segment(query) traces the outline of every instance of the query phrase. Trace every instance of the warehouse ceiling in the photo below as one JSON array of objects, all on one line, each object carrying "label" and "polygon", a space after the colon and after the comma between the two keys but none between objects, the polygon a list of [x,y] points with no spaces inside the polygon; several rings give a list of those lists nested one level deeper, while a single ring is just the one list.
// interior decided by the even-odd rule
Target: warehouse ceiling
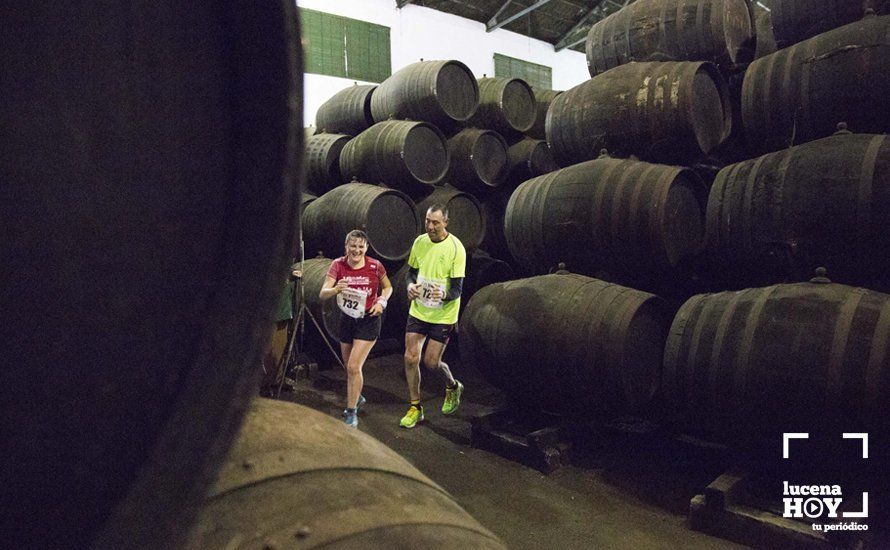
[{"label": "warehouse ceiling", "polygon": [[398,8],[410,4],[426,7],[484,23],[489,32],[502,28],[553,44],[557,51],[568,48],[584,53],[584,40],[591,25],[613,13],[633,0],[414,0],[395,0]]}]

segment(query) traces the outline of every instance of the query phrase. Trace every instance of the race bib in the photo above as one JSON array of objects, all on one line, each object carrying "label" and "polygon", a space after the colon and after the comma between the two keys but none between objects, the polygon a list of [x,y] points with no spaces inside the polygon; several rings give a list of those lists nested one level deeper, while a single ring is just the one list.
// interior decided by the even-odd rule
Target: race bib
[{"label": "race bib", "polygon": [[440,289],[442,298],[445,294],[445,283],[439,283],[429,280],[420,280],[419,282],[421,286],[421,295],[417,299],[418,303],[428,308],[439,309],[444,305],[441,297],[437,299],[432,298],[432,291],[436,288]]},{"label": "race bib", "polygon": [[336,296],[338,306],[343,313],[352,318],[359,319],[365,317],[365,306],[367,298],[367,292],[362,290],[350,288],[346,288]]}]

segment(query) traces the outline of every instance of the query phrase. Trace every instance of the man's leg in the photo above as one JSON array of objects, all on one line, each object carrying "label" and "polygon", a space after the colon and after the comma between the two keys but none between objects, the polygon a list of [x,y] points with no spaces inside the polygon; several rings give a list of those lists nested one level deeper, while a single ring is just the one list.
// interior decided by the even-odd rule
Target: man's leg
[{"label": "man's leg", "polygon": [[405,339],[405,371],[410,401],[415,402],[420,400],[420,385],[421,381],[420,366],[421,353],[426,336],[422,334],[413,332],[406,332]]},{"label": "man's leg", "polygon": [[455,380],[452,375],[449,366],[441,360],[447,343],[430,339],[427,345],[424,355],[424,366],[433,371],[439,371],[443,377],[447,387],[453,387],[455,384]]}]

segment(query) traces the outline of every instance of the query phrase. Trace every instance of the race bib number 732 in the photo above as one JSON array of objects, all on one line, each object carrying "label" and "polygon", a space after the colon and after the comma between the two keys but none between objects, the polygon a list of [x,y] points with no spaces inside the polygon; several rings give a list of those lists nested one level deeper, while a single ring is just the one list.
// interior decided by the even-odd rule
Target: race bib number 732
[{"label": "race bib number 732", "polygon": [[336,296],[338,306],[343,313],[353,318],[358,319],[364,317],[365,313],[365,307],[367,296],[367,292],[360,290],[351,288],[347,288]]}]

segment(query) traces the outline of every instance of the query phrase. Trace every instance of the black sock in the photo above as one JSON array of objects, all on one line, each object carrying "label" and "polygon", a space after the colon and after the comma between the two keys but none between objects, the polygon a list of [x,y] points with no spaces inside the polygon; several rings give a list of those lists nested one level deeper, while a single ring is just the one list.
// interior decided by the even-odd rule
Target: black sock
[{"label": "black sock", "polygon": [[446,388],[450,390],[453,390],[457,388],[457,383],[456,378],[454,382],[454,383],[450,385],[446,384]]},{"label": "black sock", "polygon": [[345,411],[347,413],[355,414],[356,412],[356,408],[349,408],[347,407]]}]

